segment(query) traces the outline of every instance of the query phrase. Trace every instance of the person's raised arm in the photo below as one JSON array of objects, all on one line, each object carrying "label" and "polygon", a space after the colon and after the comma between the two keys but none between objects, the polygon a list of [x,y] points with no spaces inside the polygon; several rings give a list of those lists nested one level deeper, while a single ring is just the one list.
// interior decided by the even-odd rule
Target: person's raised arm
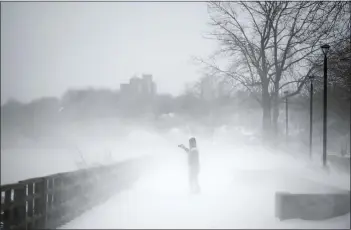
[{"label": "person's raised arm", "polygon": [[188,147],[187,149],[183,144],[179,145],[178,146],[178,147],[183,149],[184,150],[188,153],[189,151]]}]

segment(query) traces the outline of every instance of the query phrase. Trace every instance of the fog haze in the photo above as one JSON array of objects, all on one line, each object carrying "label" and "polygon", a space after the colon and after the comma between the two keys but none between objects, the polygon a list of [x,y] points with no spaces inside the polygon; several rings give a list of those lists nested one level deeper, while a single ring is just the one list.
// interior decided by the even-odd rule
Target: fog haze
[{"label": "fog haze", "polygon": [[45,96],[61,96],[68,88],[80,88],[89,87],[118,89],[120,83],[127,81],[134,74],[151,73],[158,84],[158,91],[171,93],[176,95],[181,93],[185,82],[189,82],[199,78],[198,67],[193,65],[192,56],[206,55],[213,51],[213,42],[202,38],[203,33],[207,32],[207,10],[206,3],[99,3],[58,3],[53,2],[15,3],[2,3],[1,14],[1,59],[2,63],[1,76],[1,100],[2,104],[11,97],[24,102],[28,102],[33,99]]},{"label": "fog haze", "polygon": [[[350,16],[351,4],[344,2],[273,1],[259,2],[159,2],[136,3],[104,2],[65,3],[59,2],[1,2],[1,213],[0,229],[31,227],[68,229],[115,228],[311,228],[350,229],[350,133],[351,69]],[[32,218],[31,209],[43,220]]]}]

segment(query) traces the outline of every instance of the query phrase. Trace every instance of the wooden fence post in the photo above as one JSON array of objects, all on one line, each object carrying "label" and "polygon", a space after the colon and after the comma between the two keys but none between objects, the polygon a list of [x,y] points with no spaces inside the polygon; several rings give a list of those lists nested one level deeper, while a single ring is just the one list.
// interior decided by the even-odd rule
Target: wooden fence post
[{"label": "wooden fence post", "polygon": [[34,222],[36,222],[34,227],[36,228],[40,228],[41,229],[46,227],[46,200],[47,202],[46,193],[46,180],[47,179],[43,178],[41,180],[35,183],[35,194],[37,197],[35,198],[34,207],[34,214],[40,216],[38,220]]},{"label": "wooden fence post", "polygon": [[53,197],[54,183],[54,178],[52,177],[48,177],[47,180],[47,202],[46,209],[47,213],[46,216],[46,228],[50,228],[52,227],[53,215],[53,203],[54,195]]},{"label": "wooden fence post", "polygon": [[29,182],[27,185],[28,191],[27,197],[28,196],[27,202],[28,206],[27,213],[27,219],[31,221],[27,221],[27,227],[26,225],[27,230],[32,229],[33,229],[33,222],[32,222],[34,215],[34,184],[33,182]]},{"label": "wooden fence post", "polygon": [[[3,212],[2,215],[3,218],[2,219],[4,227],[4,229],[10,229],[10,227],[13,221],[13,213],[11,209],[6,208]],[[9,190],[5,190],[4,205],[5,207],[9,207],[13,201],[12,200],[11,198],[12,194],[12,189],[7,189]]]},{"label": "wooden fence post", "polygon": [[61,211],[60,206],[61,198],[60,193],[61,179],[59,175],[57,175],[53,180],[53,202],[52,207],[53,205],[53,210],[51,213],[52,223],[51,221],[52,226],[57,226],[59,225],[59,221],[61,217]]},{"label": "wooden fence post", "polygon": [[13,209],[14,218],[13,219],[13,224],[17,226],[22,229],[26,229],[26,185],[24,184],[19,187],[14,189],[14,202],[13,202],[15,205]]}]

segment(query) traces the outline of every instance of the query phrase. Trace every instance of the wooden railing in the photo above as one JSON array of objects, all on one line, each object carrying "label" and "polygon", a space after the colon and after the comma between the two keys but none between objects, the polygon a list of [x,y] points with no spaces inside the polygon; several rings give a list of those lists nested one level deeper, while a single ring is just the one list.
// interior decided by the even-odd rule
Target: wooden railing
[{"label": "wooden railing", "polygon": [[14,184],[1,185],[1,228],[6,230],[13,229],[54,229],[68,222],[100,202],[103,202],[117,192],[130,186],[138,179],[147,165],[149,160],[147,157],[146,158],[130,160],[106,166],[101,166],[70,172],[63,173],[25,180]]}]

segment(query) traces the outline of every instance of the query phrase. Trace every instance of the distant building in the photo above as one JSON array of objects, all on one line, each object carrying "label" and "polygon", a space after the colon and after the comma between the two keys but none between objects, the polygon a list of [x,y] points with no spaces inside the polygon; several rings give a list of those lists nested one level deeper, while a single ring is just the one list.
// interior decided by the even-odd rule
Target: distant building
[{"label": "distant building", "polygon": [[130,79],[130,84],[129,82],[131,93],[134,95],[139,95],[142,91],[142,84],[141,79],[137,78],[138,77],[134,77]]},{"label": "distant building", "polygon": [[120,92],[122,96],[141,96],[145,97],[154,96],[156,93],[156,85],[154,81],[153,83],[152,76],[153,75],[147,74],[143,74],[141,79],[135,76],[130,79],[129,83],[130,84],[126,83],[120,85]]},{"label": "distant building", "polygon": [[146,95],[152,95],[152,96],[156,94],[156,85],[153,81],[152,79],[152,75],[148,75],[144,74],[142,77],[143,90],[143,94]]},{"label": "distant building", "polygon": [[143,93],[146,94],[151,94],[152,92],[152,75],[143,75],[142,78]]},{"label": "distant building", "polygon": [[153,89],[152,93],[154,94],[152,95],[156,95],[157,91],[157,87],[155,82],[153,82],[152,86],[153,86],[152,90]]}]

